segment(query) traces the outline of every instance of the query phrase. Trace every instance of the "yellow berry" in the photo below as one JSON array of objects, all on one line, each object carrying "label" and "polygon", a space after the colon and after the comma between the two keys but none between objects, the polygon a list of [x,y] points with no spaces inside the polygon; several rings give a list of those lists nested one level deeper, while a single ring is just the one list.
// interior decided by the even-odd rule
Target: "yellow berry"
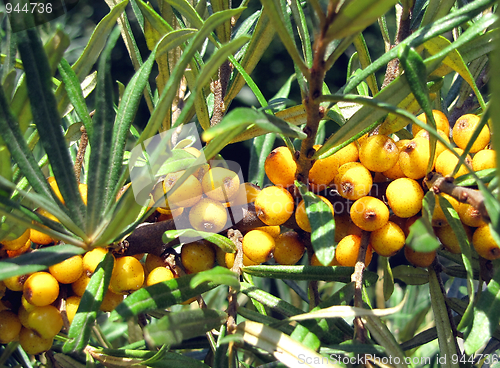
[{"label": "yellow berry", "polygon": [[364,141],[359,150],[359,158],[362,164],[369,170],[376,172],[381,172],[386,171],[393,167],[398,160],[399,154],[399,150],[393,140],[387,136],[378,134],[369,137]]},{"label": "yellow berry", "polygon": [[[60,201],[64,204],[65,202],[60,191],[57,183],[54,177],[50,177],[46,179],[48,180],[49,184]],[[85,184],[79,184],[79,191],[83,202],[86,206],[87,202],[87,185]]]},{"label": "yellow berry", "polygon": [[[452,133],[452,138],[456,145],[462,149],[465,149],[471,138],[473,133],[478,125],[480,121],[480,117],[476,115],[471,114],[467,114],[460,117],[455,123]],[[471,153],[475,153],[483,149],[487,146],[490,141],[490,131],[488,126],[484,125],[479,135],[475,140],[469,152]]]},{"label": "yellow berry", "polygon": [[183,183],[173,192],[170,191],[180,177],[184,174],[184,170],[178,172],[169,174],[166,177],[163,183],[163,191],[167,194],[168,206],[170,209],[174,209],[178,207],[191,207],[201,200],[203,191],[202,186],[198,179],[194,175],[189,175]]},{"label": "yellow berry", "polygon": [[393,222],[389,221],[382,227],[372,232],[370,236],[370,243],[374,251],[378,253],[379,255],[387,257],[391,256],[395,254],[404,246],[406,238],[404,233],[402,229],[397,225]]},{"label": "yellow berry", "polygon": [[417,252],[405,245],[404,250],[404,254],[407,260],[412,264],[417,267],[429,267],[435,259],[436,255],[436,251],[426,252]]},{"label": "yellow berry", "polygon": [[202,187],[203,191],[208,197],[221,202],[227,202],[237,194],[240,186],[240,180],[237,173],[228,169],[221,167],[216,167],[209,170],[204,176],[202,180]]},{"label": "yellow berry", "polygon": [[491,169],[496,168],[496,151],[489,149],[484,149],[477,152],[474,156],[472,160],[472,167],[474,171],[479,171],[487,169]]},{"label": "yellow berry", "polygon": [[32,243],[30,239],[28,239],[23,247],[20,248],[16,250],[8,250],[6,251],[9,258],[17,257],[18,256],[22,254],[26,253],[31,250],[31,245]]},{"label": "yellow berry", "polygon": [[477,228],[474,233],[472,239],[473,245],[477,253],[482,257],[489,260],[494,260],[500,257],[500,248],[491,234],[490,230],[489,225],[484,225],[484,226]]},{"label": "yellow berry", "polygon": [[460,203],[457,211],[459,215],[461,221],[466,225],[473,227],[478,227],[486,225],[480,213],[477,209],[470,205],[466,203]]},{"label": "yellow berry", "polygon": [[[339,167],[338,160],[336,155],[332,155],[327,158],[316,160],[313,165],[309,172],[309,183],[312,187],[314,191],[320,191],[326,189],[333,180]],[[319,150],[321,147],[321,145],[315,145],[313,149]]]},{"label": "yellow berry", "polygon": [[258,195],[255,201],[255,208],[258,218],[267,225],[274,226],[283,224],[290,218],[294,210],[294,200],[290,193],[284,188],[277,186],[271,186],[263,189]]},{"label": "yellow berry", "polygon": [[[337,245],[335,252],[335,258],[340,265],[346,267],[353,267],[356,265],[359,252],[361,244],[361,237],[356,235],[346,235]],[[367,267],[370,263],[372,258],[372,249],[371,245],[368,245],[366,251],[365,260],[365,264]]]},{"label": "yellow berry", "polygon": [[[30,239],[33,243],[41,245],[47,245],[57,241],[48,235],[40,231],[33,229],[31,229],[30,234]],[[58,222],[58,219],[54,216],[48,212],[41,208],[39,208],[36,212],[41,215],[50,219],[51,220]],[[37,223],[39,225],[45,228],[47,226]]]},{"label": "yellow berry", "polygon": [[404,145],[399,155],[399,164],[401,169],[405,176],[417,180],[423,178],[427,172],[427,168],[430,158],[430,153],[429,140],[422,138],[415,138]]},{"label": "yellow berry", "polygon": [[57,298],[59,294],[59,283],[50,273],[44,272],[37,272],[28,277],[28,278],[24,284],[23,289],[23,295],[30,304],[37,306],[44,306],[53,303]]},{"label": "yellow berry", "polygon": [[[438,110],[432,110],[432,112],[436,125],[437,130],[440,130],[444,132],[447,136],[449,135],[450,127],[448,120],[445,114],[442,112]],[[416,134],[423,129],[418,126],[419,125],[414,124],[412,126],[412,133],[415,138]],[[417,118],[427,124],[427,118],[424,112],[417,117]]]},{"label": "yellow berry", "polygon": [[34,355],[43,353],[51,348],[53,343],[53,338],[44,338],[39,336],[32,330],[28,328],[23,327],[19,334],[19,341],[21,346],[26,353]]},{"label": "yellow berry", "polygon": [[303,241],[297,233],[293,231],[290,231],[279,235],[275,240],[275,247],[273,256],[277,263],[284,265],[294,265],[301,259],[303,254],[305,250],[305,246]]},{"label": "yellow berry", "polygon": [[252,230],[243,237],[243,253],[252,261],[256,263],[261,263],[265,262],[270,259],[275,248],[275,241],[273,237],[267,233],[259,230]]},{"label": "yellow berry", "polygon": [[255,202],[256,197],[261,190],[259,187],[251,183],[241,183],[238,192],[230,201],[230,206],[237,206]]},{"label": "yellow berry", "polygon": [[118,294],[108,289],[105,294],[101,304],[100,306],[100,310],[104,312],[110,312],[114,310],[123,300],[125,296],[122,294]]},{"label": "yellow berry", "polygon": [[[454,254],[461,254],[461,249],[456,234],[453,230],[451,226],[444,226],[440,227],[435,227],[434,231],[437,237],[446,249],[450,252]],[[470,242],[472,239],[472,231],[469,226],[465,225],[464,228],[466,234]]]},{"label": "yellow berry", "polygon": [[9,251],[14,251],[19,249],[26,245],[26,244],[30,237],[30,229],[26,229],[26,230],[21,236],[16,239],[12,240],[4,240],[0,241],[0,243],[3,247],[5,249]]},{"label": "yellow berry", "polygon": [[[438,141],[437,140],[436,149],[436,156],[439,156],[439,154],[446,150],[448,150],[447,149],[445,145]],[[420,130],[415,137],[416,138],[420,137],[426,139],[426,140],[430,140],[430,136],[428,131],[424,130]],[[450,143],[450,141],[448,137],[443,131],[439,130],[438,129],[438,134],[445,140],[449,143]]]},{"label": "yellow berry", "polygon": [[390,207],[396,216],[403,218],[408,218],[417,214],[422,209],[422,200],[424,196],[423,190],[419,183],[413,179],[407,178],[400,178],[391,182],[386,189],[386,196]]},{"label": "yellow berry", "polygon": [[336,158],[338,163],[338,167],[339,167],[346,163],[350,162],[354,162],[358,161],[359,157],[359,151],[357,146],[355,142],[353,142],[336,152],[334,155]]},{"label": "yellow berry", "polygon": [[438,197],[442,198],[443,196],[451,204],[454,210],[458,212],[460,202],[451,196],[444,193],[442,193],[435,197],[435,205],[432,217],[432,225],[436,227],[448,225],[446,218],[443,211],[441,207],[440,200]]},{"label": "yellow berry", "polygon": [[137,290],[142,287],[145,278],[143,266],[137,259],[131,256],[124,256],[126,257],[117,258],[114,265],[112,274],[109,285],[109,289],[114,293],[127,295]]},{"label": "yellow berry", "polygon": [[368,231],[374,231],[383,227],[388,222],[389,216],[389,211],[386,205],[380,200],[376,198],[368,196],[366,196],[357,200],[352,206],[350,212],[351,218],[354,224],[363,230]]},{"label": "yellow berry", "polygon": [[81,297],[77,296],[71,296],[66,299],[66,313],[69,323],[71,324],[78,309],[81,299]]},{"label": "yellow berry", "polygon": [[230,269],[233,267],[236,253],[225,253],[225,259],[224,257],[225,264],[225,268],[226,266],[229,270]]},{"label": "yellow berry", "polygon": [[[295,212],[295,218],[298,226],[303,230],[307,232],[311,232],[312,231],[309,219],[307,216],[304,199],[303,201],[302,199]],[[326,197],[319,196],[320,199],[326,204],[327,204],[330,209],[330,210],[332,212],[332,216],[334,213],[334,209],[332,203],[325,198]]]},{"label": "yellow berry", "polygon": [[17,315],[11,311],[7,310],[2,310],[0,313],[0,344],[6,344],[17,339],[21,330],[22,325]]},{"label": "yellow berry", "polygon": [[368,194],[371,188],[373,183],[371,174],[369,170],[359,162],[351,162],[343,165],[339,168],[334,180],[335,185],[339,194],[346,199],[356,200]]},{"label": "yellow berry", "polygon": [[284,145],[273,150],[266,158],[264,167],[266,174],[271,182],[276,185],[280,185],[285,187],[294,184],[296,169],[297,171],[297,165],[289,149]]},{"label": "yellow berry", "polygon": [[87,286],[90,281],[90,277],[84,272],[80,277],[80,278],[71,284],[72,289],[75,294],[80,297],[83,296]]},{"label": "yellow berry", "polygon": [[146,270],[149,274],[153,269],[160,267],[166,267],[167,263],[160,257],[153,254],[148,254],[145,261],[145,266]]},{"label": "yellow berry", "polygon": [[279,236],[281,231],[280,226],[263,226],[259,227],[256,227],[251,230],[260,230],[266,232],[274,238],[278,237]]},{"label": "yellow berry", "polygon": [[[319,261],[316,255],[317,254],[313,254],[311,258],[310,265],[313,266],[323,266]],[[334,257],[330,263],[326,266],[332,267],[330,266],[340,266],[340,265],[335,257]]]},{"label": "yellow berry", "polygon": [[23,305],[21,305],[18,310],[18,311],[17,315],[23,327],[29,328],[28,323],[29,310],[28,312]]},{"label": "yellow berry", "polygon": [[386,178],[393,179],[403,178],[406,177],[406,176],[401,169],[399,162],[399,154],[406,143],[407,144],[410,140],[408,139],[404,139],[395,142],[396,146],[398,149],[398,160],[394,165],[393,167],[383,172],[383,174]]},{"label": "yellow berry", "polygon": [[247,257],[244,253],[243,256],[243,266],[249,266],[258,265],[261,263],[257,262],[256,262]]},{"label": "yellow berry", "polygon": [[158,267],[154,269],[148,274],[148,275],[146,279],[146,286],[154,285],[154,284],[169,280],[174,278],[174,276],[171,270],[165,267]]},{"label": "yellow berry", "polygon": [[61,315],[58,309],[50,304],[45,306],[36,307],[28,314],[28,327],[34,331],[40,336],[47,339],[53,338],[56,334],[57,335],[63,326],[63,320]]},{"label": "yellow berry", "polygon": [[215,252],[212,246],[208,243],[204,241],[198,241],[182,245],[181,253],[181,257],[182,263],[187,273],[195,273],[208,270],[214,267],[215,259]]},{"label": "yellow berry", "polygon": [[[448,176],[452,173],[459,161],[459,160],[451,151],[447,150],[440,154],[437,158],[435,168],[436,171],[444,176]],[[459,170],[454,176],[455,178],[459,176],[467,174],[469,172],[466,167],[462,164]],[[472,160],[468,154],[465,160],[466,165],[470,167]],[[464,151],[458,147],[453,149],[460,155],[462,155]]]},{"label": "yellow berry", "polygon": [[56,278],[59,283],[66,284],[70,284],[76,281],[80,277],[83,272],[83,259],[81,255],[75,255],[55,265],[49,266],[49,272]]},{"label": "yellow berry", "polygon": [[22,291],[23,289],[24,284],[26,280],[30,275],[21,275],[17,276],[13,276],[3,280],[3,281],[5,285],[9,290],[16,291]]},{"label": "yellow berry", "polygon": [[83,271],[90,277],[95,271],[95,270],[100,263],[104,257],[108,252],[107,248],[97,247],[92,250],[84,254],[82,262],[83,266]]},{"label": "yellow berry", "polygon": [[227,209],[219,202],[209,198],[204,198],[191,208],[189,215],[189,220],[192,227],[197,230],[217,233],[224,229],[227,221]]}]

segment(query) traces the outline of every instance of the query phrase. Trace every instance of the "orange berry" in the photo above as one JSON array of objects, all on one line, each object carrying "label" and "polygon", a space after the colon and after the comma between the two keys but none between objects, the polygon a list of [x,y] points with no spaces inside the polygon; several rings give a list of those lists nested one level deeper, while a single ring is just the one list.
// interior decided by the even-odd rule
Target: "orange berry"
[{"label": "orange berry", "polygon": [[250,230],[243,238],[243,253],[252,261],[256,263],[261,263],[265,262],[270,259],[275,248],[275,241],[273,237],[267,233],[263,231],[259,230]]},{"label": "orange berry", "polygon": [[391,182],[386,189],[386,196],[390,207],[396,216],[403,218],[408,218],[417,214],[422,209],[422,200],[424,196],[423,190],[419,183],[413,179],[407,178],[400,178]]},{"label": "orange berry", "polygon": [[371,188],[373,183],[371,174],[369,170],[359,162],[351,162],[343,165],[339,168],[334,180],[335,185],[339,194],[346,199],[356,200],[368,194]]},{"label": "orange berry", "polygon": [[44,306],[53,303],[57,298],[59,294],[59,283],[49,272],[36,272],[29,276],[24,284],[23,289],[23,295],[27,301],[29,303],[36,306]]},{"label": "orange berry", "polygon": [[[448,176],[452,173],[459,161],[459,160],[451,151],[447,150],[440,154],[437,158],[435,168],[436,171],[444,176]],[[454,176],[455,178],[459,176],[467,174],[469,172],[467,168],[462,164],[459,170]],[[467,166],[471,167],[472,160],[468,154],[465,160]],[[464,151],[458,147],[453,149],[460,155],[462,155]]]},{"label": "orange berry", "polygon": [[[312,231],[310,223],[306,213],[305,204],[304,200],[301,200],[295,212],[295,218],[298,226],[303,230],[307,232],[311,232]],[[322,196],[318,197],[326,204],[327,204],[330,209],[332,213],[333,216],[334,214],[334,209],[332,203]]]},{"label": "orange berry", "polygon": [[[480,117],[476,115],[472,114],[467,114],[460,117],[455,123],[452,133],[452,137],[455,144],[462,149],[465,149],[471,138],[473,133],[478,125],[480,121]],[[475,153],[483,149],[487,146],[490,141],[490,131],[488,125],[484,125],[481,131],[478,136],[475,140],[469,152],[471,153]]]},{"label": "orange berry", "polygon": [[[447,136],[449,135],[450,127],[448,120],[445,114],[442,112],[438,110],[432,110],[432,112],[436,125],[437,130],[439,130],[443,131],[446,135]],[[418,126],[419,125],[414,124],[412,126],[412,133],[415,138],[416,134],[423,129]],[[427,118],[424,112],[417,117],[417,118],[427,124]]]},{"label": "orange berry", "polygon": [[477,253],[482,257],[489,260],[494,260],[500,258],[500,248],[491,234],[489,225],[484,225],[484,226],[477,228],[474,233],[472,239],[473,245]]},{"label": "orange berry", "polygon": [[[361,244],[361,237],[356,235],[346,235],[337,245],[335,252],[335,258],[338,263],[342,266],[349,267],[353,267],[356,265],[359,252]],[[371,245],[368,245],[366,251],[365,260],[365,264],[367,267],[370,263],[372,258],[372,249]]]},{"label": "orange berry", "polygon": [[417,252],[405,245],[404,250],[404,254],[407,260],[412,264],[417,267],[429,267],[435,259],[436,255],[436,251],[426,252]]},{"label": "orange berry", "polygon": [[370,231],[374,231],[383,227],[388,222],[389,216],[389,211],[386,205],[380,200],[376,198],[368,196],[366,196],[357,200],[352,206],[350,212],[351,218],[354,224],[363,230]]},{"label": "orange berry", "polygon": [[402,229],[397,225],[393,222],[389,221],[382,227],[372,232],[370,236],[370,243],[372,246],[373,250],[382,256],[389,257],[395,254],[404,246],[406,238],[404,233]]},{"label": "orange berry", "polygon": [[294,200],[290,193],[282,187],[276,186],[271,186],[263,189],[258,195],[255,201],[255,208],[258,218],[267,225],[280,225],[286,222],[291,216],[294,210]]},{"label": "orange berry", "polygon": [[361,162],[368,170],[376,172],[383,172],[392,168],[398,160],[399,154],[399,150],[394,141],[388,136],[378,134],[369,137],[364,141],[359,150],[359,158]]},{"label": "orange berry", "polygon": [[294,184],[296,169],[297,171],[297,165],[289,149],[284,145],[273,150],[266,158],[264,167],[266,174],[271,182],[276,185],[280,185],[285,187]]},{"label": "orange berry", "polygon": [[221,202],[227,202],[237,194],[240,187],[240,180],[237,173],[228,169],[220,167],[216,167],[209,170],[204,176],[202,180],[202,187],[203,191],[208,197]]},{"label": "orange berry", "polygon": [[279,235],[275,240],[275,247],[274,251],[273,256],[277,263],[284,265],[294,265],[301,259],[303,254],[305,250],[305,246],[303,241],[297,233],[293,231],[290,231]]},{"label": "orange berry", "polygon": [[215,263],[215,252],[212,246],[208,243],[204,241],[198,241],[182,245],[181,253],[181,257],[182,263],[187,273],[195,273],[211,269]]}]

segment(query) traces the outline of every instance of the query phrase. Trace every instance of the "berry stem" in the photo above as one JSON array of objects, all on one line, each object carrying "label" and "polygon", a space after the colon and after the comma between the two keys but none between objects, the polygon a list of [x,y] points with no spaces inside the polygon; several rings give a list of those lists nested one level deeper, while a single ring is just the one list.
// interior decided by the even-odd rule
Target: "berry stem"
[{"label": "berry stem", "polygon": [[[367,231],[362,231],[361,242],[358,255],[357,260],[354,271],[351,277],[351,281],[355,283],[354,302],[354,307],[363,308],[362,292],[363,282],[363,274],[365,267],[365,262],[366,252],[369,242],[371,233]],[[362,343],[365,343],[367,339],[367,332],[361,318],[357,317],[354,319],[354,323],[355,333],[356,339]]]}]

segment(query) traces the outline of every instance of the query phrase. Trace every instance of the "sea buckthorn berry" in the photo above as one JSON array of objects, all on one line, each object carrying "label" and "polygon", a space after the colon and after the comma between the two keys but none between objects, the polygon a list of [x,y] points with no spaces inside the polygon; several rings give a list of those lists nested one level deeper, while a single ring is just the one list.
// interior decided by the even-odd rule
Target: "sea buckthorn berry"
[{"label": "sea buckthorn berry", "polygon": [[[444,176],[448,176],[452,173],[459,161],[459,160],[451,151],[447,150],[440,154],[437,158],[435,168],[436,171]],[[462,164],[459,170],[454,176],[455,178],[459,176],[467,174],[469,172],[466,167]],[[465,160],[467,166],[471,167],[472,160],[468,154]],[[453,149],[460,155],[462,155],[464,151],[458,147]]]},{"label": "sea buckthorn berry", "polygon": [[[449,135],[450,127],[448,120],[445,114],[442,112],[438,110],[432,110],[432,112],[436,125],[437,130],[440,130],[444,132],[447,136]],[[414,124],[412,126],[412,133],[414,137],[415,137],[420,130],[423,130],[418,125]],[[427,118],[425,114],[426,113],[423,113],[416,117],[423,122],[427,124]]]},{"label": "sea buckthorn berry", "polygon": [[[60,191],[58,187],[58,185],[54,177],[50,177],[46,179],[60,201],[64,204],[65,204],[65,202]],[[87,203],[87,184],[84,184],[80,183],[79,185],[79,189],[80,195],[84,204],[86,205]]]},{"label": "sea buckthorn berry", "polygon": [[258,265],[261,263],[257,262],[256,262],[247,257],[244,253],[243,256],[243,266],[251,266]]},{"label": "sea buckthorn berry", "polygon": [[389,210],[385,204],[379,199],[370,196],[366,196],[357,200],[351,207],[350,214],[352,220],[354,224],[363,230],[368,231],[374,231],[381,228],[388,223],[389,215]]},{"label": "sea buckthorn berry", "polygon": [[427,172],[427,168],[430,158],[430,152],[429,141],[423,138],[415,138],[404,145],[399,155],[399,164],[402,171],[407,177],[417,180],[423,178]]},{"label": "sea buckthorn berry", "polygon": [[[30,234],[30,239],[33,243],[41,245],[47,245],[53,243],[57,241],[48,235],[44,233],[34,229],[31,229]],[[36,212],[41,215],[50,219],[51,220],[58,222],[58,219],[54,216],[45,210],[41,208],[39,208]],[[46,226],[41,224],[37,223],[38,225],[43,227],[46,228]],[[32,223],[36,223],[35,221]]]},{"label": "sea buckthorn berry", "polygon": [[302,257],[305,250],[305,246],[303,241],[297,233],[293,231],[290,231],[279,235],[275,240],[275,247],[274,251],[273,256],[276,262],[282,265],[293,265],[297,263]]},{"label": "sea buckthorn berry", "polygon": [[478,227],[486,225],[486,223],[483,219],[480,212],[472,206],[466,203],[460,203],[457,211],[459,215],[461,221],[466,225],[473,227]]},{"label": "sea buckthorn berry", "polygon": [[174,278],[174,276],[171,270],[165,267],[158,267],[149,272],[149,273],[146,279],[146,286],[150,286],[161,282],[169,280]]},{"label": "sea buckthorn berry", "polygon": [[19,342],[24,351],[28,354],[34,355],[43,353],[51,348],[53,343],[53,338],[46,338],[40,337],[37,333],[32,330],[28,328],[23,327],[19,334]]},{"label": "sea buckthorn berry", "polygon": [[55,265],[49,266],[49,272],[56,278],[59,283],[66,284],[70,284],[76,281],[80,277],[83,272],[83,259],[81,255],[76,255],[63,261]]},{"label": "sea buckthorn berry", "polygon": [[6,344],[17,339],[21,330],[22,326],[20,321],[17,315],[11,311],[7,310],[2,310],[4,311],[0,311],[0,344]]},{"label": "sea buckthorn berry", "polygon": [[[444,226],[448,225],[445,215],[441,207],[440,200],[436,195],[435,200],[435,205],[432,217],[432,225],[436,227]],[[442,193],[437,196],[446,198],[454,209],[454,210],[458,212],[460,202],[451,196],[444,193]]]},{"label": "sea buckthorn berry", "polygon": [[29,275],[19,275],[17,276],[13,276],[3,280],[3,281],[5,285],[9,290],[16,291],[22,291],[23,289],[24,284]]},{"label": "sea buckthorn berry", "polygon": [[333,155],[336,157],[338,163],[338,167],[339,167],[346,163],[350,162],[354,162],[358,161],[359,157],[359,151],[357,146],[355,142],[351,142],[351,143],[338,151]]},{"label": "sea buckthorn berry", "polygon": [[[320,191],[326,189],[333,180],[337,172],[339,166],[337,156],[332,154],[331,156],[321,159],[316,160],[313,165],[309,172],[309,183],[314,191]],[[321,149],[321,145],[316,145],[313,147],[317,150]]]},{"label": "sea buckthorn berry", "polygon": [[422,209],[422,200],[424,196],[423,190],[419,183],[413,179],[407,178],[401,178],[393,181],[389,184],[386,190],[386,196],[390,207],[396,216],[403,218],[407,218],[415,215]]},{"label": "sea buckthorn berry", "polygon": [[[316,255],[317,254],[313,254],[311,258],[310,265],[313,266],[323,266],[319,261]],[[335,257],[334,257],[331,262],[326,266],[330,267],[335,266],[340,266],[340,265]]]},{"label": "sea buckthorn berry", "polygon": [[256,197],[261,190],[259,187],[251,183],[241,183],[238,192],[231,200],[229,204],[231,206],[237,206],[255,202]]},{"label": "sea buckthorn berry", "polygon": [[407,260],[412,264],[417,267],[429,267],[433,262],[436,256],[436,251],[426,252],[417,252],[405,245],[404,250],[404,254]]},{"label": "sea buckthorn berry", "polygon": [[191,225],[195,230],[217,233],[223,229],[227,221],[227,209],[219,202],[209,198],[204,198],[191,208],[189,215],[189,220]]},{"label": "sea buckthorn berry", "polygon": [[231,170],[221,167],[213,167],[204,176],[201,183],[203,191],[208,197],[221,202],[227,202],[237,194],[240,187],[240,180],[237,173]]},{"label": "sea buckthorn berry", "polygon": [[[450,252],[454,254],[461,254],[461,249],[456,234],[451,226],[443,226],[441,227],[435,227],[434,231],[437,237],[446,249]],[[470,242],[472,239],[472,231],[470,227],[466,225],[463,227],[467,236]]]},{"label": "sea buckthorn berry", "polygon": [[399,226],[389,220],[383,227],[372,232],[370,236],[370,243],[372,246],[373,250],[382,256],[389,257],[397,253],[404,245],[406,240],[405,235],[403,231]]},{"label": "sea buckthorn berry", "polygon": [[29,328],[28,321],[29,312],[27,311],[23,305],[21,305],[18,310],[17,315],[23,327]]},{"label": "sea buckthorn berry", "polygon": [[158,207],[156,212],[160,213],[160,214],[157,219],[158,222],[164,221],[171,220],[179,216],[183,213],[184,209],[185,208],[181,207],[172,210],[168,210],[164,208]]},{"label": "sea buckthorn berry", "polygon": [[407,144],[410,140],[408,139],[404,139],[395,142],[396,146],[398,149],[398,160],[394,166],[388,170],[384,171],[382,174],[387,178],[395,180],[395,179],[402,178],[406,177],[406,176],[401,169],[399,162],[399,154],[406,143]]},{"label": "sea buckthorn berry", "polygon": [[237,253],[225,253],[225,267],[228,267],[226,268],[231,269],[233,267],[236,254]]},{"label": "sea buckthorn berry", "polygon": [[33,309],[37,308],[36,306],[31,304],[26,300],[24,296],[22,296],[21,299],[21,303],[22,305],[29,314]]},{"label": "sea buckthorn berry", "polygon": [[109,285],[109,289],[114,293],[127,295],[137,290],[142,287],[145,278],[143,266],[137,259],[131,256],[124,256],[126,257],[116,258],[112,274]]},{"label": "sea buckthorn berry", "polygon": [[369,137],[364,141],[359,150],[359,158],[361,163],[369,170],[376,172],[382,172],[388,170],[394,166],[398,160],[399,154],[399,150],[393,140],[387,136],[378,134]]},{"label": "sea buckthorn berry", "polygon": [[0,243],[3,247],[5,249],[10,251],[14,251],[19,249],[26,245],[26,242],[29,240],[30,236],[30,229],[26,229],[24,233],[16,239],[12,240],[4,240],[0,241]]},{"label": "sea buckthorn berry", "polygon": [[500,248],[491,234],[490,230],[489,225],[485,225],[476,229],[473,234],[472,242],[475,249],[478,254],[482,257],[489,260],[494,260],[500,258]]},{"label": "sea buckthorn berry", "polygon": [[95,270],[100,263],[104,257],[108,252],[107,248],[97,247],[92,250],[84,254],[82,262],[83,266],[83,271],[90,277],[95,271]]},{"label": "sea buckthorn berry", "polygon": [[[442,143],[438,141],[437,140],[436,149],[436,156],[440,156],[438,155],[447,149],[447,147]],[[416,138],[420,137],[425,139],[430,140],[430,136],[428,131],[424,130],[420,130],[415,137]],[[449,137],[442,131],[438,129],[438,134],[445,140],[449,143],[450,143]]]},{"label": "sea buckthorn berry", "polygon": [[[456,145],[462,149],[465,149],[471,138],[473,133],[478,125],[480,121],[480,117],[476,115],[472,114],[467,114],[462,116],[456,121],[452,131],[452,138]],[[490,132],[489,127],[485,124],[482,129],[478,136],[475,140],[469,152],[471,153],[475,153],[483,149],[487,146],[490,141]]]},{"label": "sea buckthorn berry", "polygon": [[31,250],[31,245],[32,243],[30,239],[28,239],[23,247],[20,248],[16,250],[7,250],[7,255],[9,258],[13,258],[25,253],[26,253]]},{"label": "sea buckthorn berry", "polygon": [[78,309],[81,299],[81,297],[77,296],[71,296],[66,299],[66,315],[70,324],[71,324]]},{"label": "sea buckthorn berry", "polygon": [[259,230],[250,230],[243,238],[243,253],[252,261],[256,263],[261,263],[265,262],[270,259],[275,248],[275,241],[273,237],[267,233],[263,231]]},{"label": "sea buckthorn berry", "polygon": [[182,246],[181,253],[181,257],[182,263],[188,274],[195,273],[208,270],[214,267],[215,259],[215,252],[212,246],[208,243],[204,241],[196,241],[191,243],[185,244]]},{"label": "sea buckthorn berry", "polygon": [[90,277],[84,272],[83,272],[79,279],[72,283],[71,286],[73,291],[77,296],[81,297],[84,293],[88,284],[90,281]]},{"label": "sea buckthorn berry", "polygon": [[185,170],[179,171],[179,172],[168,174],[163,183],[164,194],[165,192],[167,194],[168,206],[170,209],[174,209],[178,207],[191,207],[201,200],[203,191],[202,186],[198,179],[194,175],[189,175],[183,183],[173,192],[170,191],[180,177],[184,174]]},{"label": "sea buckthorn berry", "polygon": [[224,267],[226,267],[225,260],[226,251],[225,253],[221,248],[217,246],[213,246],[213,247],[215,251],[215,255],[216,263],[221,266]]},{"label": "sea buckthorn berry", "polygon": [[278,237],[279,236],[281,231],[280,226],[263,226],[259,227],[256,227],[251,230],[260,230],[266,232],[274,238]]},{"label": "sea buckthorn berry", "polygon": [[421,219],[421,215],[416,215],[406,219],[404,226],[403,225],[402,230],[407,238],[410,232],[410,228],[420,217]]},{"label": "sea buckthorn berry", "polygon": [[344,164],[340,167],[336,176],[335,177],[334,182],[338,192],[341,196],[347,199],[354,200],[358,199],[368,194],[373,184],[371,173],[367,168],[360,163],[356,162],[352,162]]},{"label": "sea buckthorn berry", "polygon": [[34,331],[40,336],[47,339],[52,338],[57,335],[63,326],[63,320],[61,315],[58,309],[51,305],[45,305],[47,306],[36,307],[29,313],[28,318],[28,327]]},{"label": "sea buckthorn berry", "polygon": [[148,254],[145,261],[145,266],[146,270],[149,274],[153,269],[160,267],[166,267],[167,263],[160,257],[153,254]]},{"label": "sea buckthorn berry", "polygon": [[294,210],[294,200],[290,193],[282,187],[276,186],[271,186],[263,189],[258,195],[255,201],[255,208],[258,218],[267,225],[274,226],[283,224],[290,218]]},{"label": "sea buckthorn berry", "polygon": [[295,179],[295,175],[297,168],[296,163],[289,149],[284,145],[273,150],[266,158],[264,167],[266,174],[271,182],[276,185],[280,185],[285,187],[293,184]]},{"label": "sea buckthorn berry", "polygon": [[472,167],[474,171],[479,171],[487,169],[492,169],[496,167],[496,151],[489,149],[484,149],[477,152],[474,156],[472,160]]},{"label": "sea buckthorn berry", "polygon": [[334,217],[335,223],[335,230],[334,241],[338,243],[338,242],[346,236],[349,235],[349,229],[352,222],[349,214],[345,214],[337,215],[337,213]]},{"label": "sea buckthorn berry", "polygon": [[[359,252],[361,244],[361,237],[356,235],[346,235],[337,245],[335,252],[335,258],[340,265],[346,267],[353,267],[356,265]],[[371,245],[368,245],[366,250],[365,259],[365,264],[367,267],[370,263],[372,258],[372,249]]]},{"label": "sea buckthorn berry", "polygon": [[23,289],[23,295],[30,304],[37,306],[44,306],[53,303],[57,298],[59,294],[59,283],[49,272],[36,272],[29,276],[24,284]]},{"label": "sea buckthorn berry", "polygon": [[100,310],[104,312],[110,312],[114,310],[123,300],[125,296],[124,295],[115,293],[108,289],[105,294],[101,304],[100,306]]},{"label": "sea buckthorn berry", "polygon": [[[298,226],[303,230],[307,232],[311,232],[312,231],[309,219],[307,216],[304,199],[303,201],[302,199],[301,201],[298,205],[295,212],[295,218]],[[327,204],[330,209],[332,213],[333,216],[334,214],[334,209],[332,203],[328,201],[325,197],[319,196],[320,199],[326,204]]]}]

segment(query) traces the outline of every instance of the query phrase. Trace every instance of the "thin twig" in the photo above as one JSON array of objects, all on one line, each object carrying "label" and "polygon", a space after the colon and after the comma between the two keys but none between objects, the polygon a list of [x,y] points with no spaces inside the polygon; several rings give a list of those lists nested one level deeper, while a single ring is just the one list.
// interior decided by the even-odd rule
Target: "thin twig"
[{"label": "thin twig", "polygon": [[88,144],[88,136],[85,127],[82,125],[80,129],[81,133],[80,143],[79,146],[77,154],[75,160],[74,169],[77,183],[80,183],[80,180],[82,165],[84,159],[86,148]]},{"label": "thin twig", "polygon": [[[363,306],[362,294],[363,282],[363,274],[365,267],[365,261],[366,253],[369,242],[370,236],[370,232],[364,231],[362,233],[361,242],[357,259],[354,272],[351,276],[351,281],[355,283],[354,302],[354,307],[362,308]],[[354,323],[355,333],[356,339],[362,343],[365,343],[367,339],[367,332],[361,318],[357,317],[354,319]]]}]

